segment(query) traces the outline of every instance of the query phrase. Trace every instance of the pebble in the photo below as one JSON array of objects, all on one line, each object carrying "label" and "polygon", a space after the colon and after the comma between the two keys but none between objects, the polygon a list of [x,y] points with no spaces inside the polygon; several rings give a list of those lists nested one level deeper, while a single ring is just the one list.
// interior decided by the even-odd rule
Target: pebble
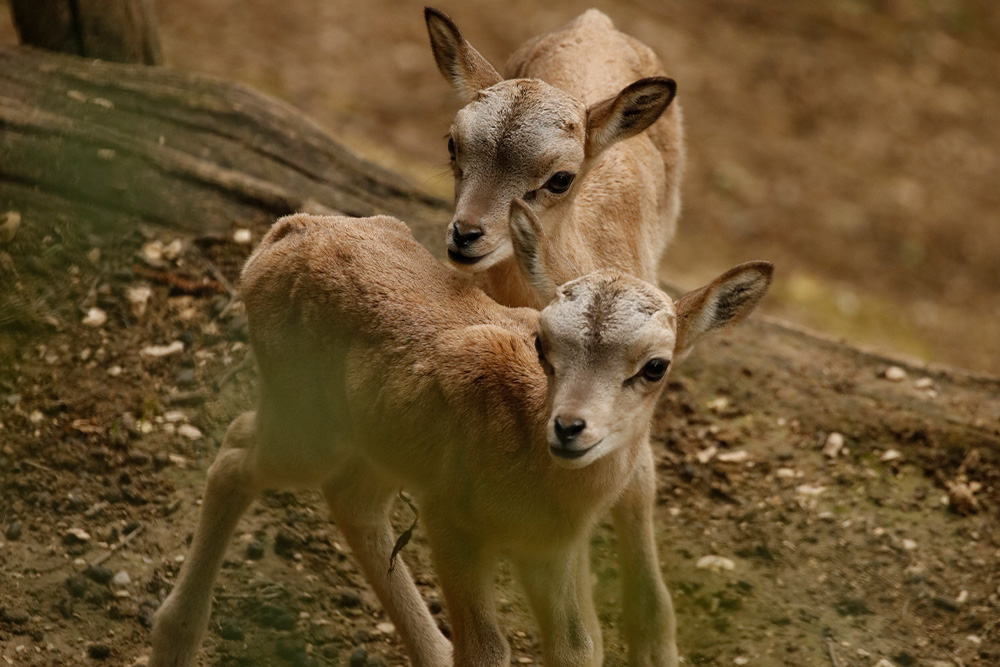
[{"label": "pebble", "polygon": [[724,570],[730,571],[735,569],[735,562],[728,558],[716,555],[707,555],[702,557],[697,561],[696,566],[699,569],[708,569],[717,572]]},{"label": "pebble", "polygon": [[0,245],[6,245],[12,242],[21,223],[21,216],[19,212],[13,211],[7,211],[3,217],[3,221],[0,225]]},{"label": "pebble", "polygon": [[126,292],[126,296],[130,304],[131,311],[134,317],[141,319],[146,312],[149,301],[152,296],[153,292],[151,288],[142,284],[141,286],[129,287]]},{"label": "pebble", "polygon": [[265,548],[263,543],[258,540],[254,540],[247,544],[245,555],[248,560],[260,560],[265,554]]},{"label": "pebble", "polygon": [[147,263],[154,266],[162,265],[163,255],[163,243],[157,239],[143,245],[141,249],[140,254]]},{"label": "pebble", "polygon": [[895,461],[902,458],[902,454],[898,450],[894,449],[889,449],[881,455],[880,460],[883,462],[890,462]]},{"label": "pebble", "polygon": [[180,256],[183,249],[183,245],[180,239],[176,239],[163,247],[162,254],[164,258],[170,261],[176,261]]},{"label": "pebble", "polygon": [[747,665],[750,661],[748,657],[742,656],[738,656],[733,659],[733,664],[738,665]]},{"label": "pebble", "polygon": [[112,377],[117,377],[121,375],[123,371],[122,367],[118,365],[114,365],[107,369],[107,374]]},{"label": "pebble", "polygon": [[916,541],[908,538],[904,538],[901,542],[902,548],[908,551],[912,551],[916,549],[918,545]]},{"label": "pebble", "polygon": [[822,452],[827,458],[834,459],[838,457],[845,444],[845,438],[840,432],[831,432],[826,439]]},{"label": "pebble", "polygon": [[351,608],[359,606],[361,602],[361,599],[358,593],[354,591],[347,591],[342,593],[339,599],[339,606],[346,608]]},{"label": "pebble", "polygon": [[19,540],[23,531],[22,523],[18,519],[9,524],[5,534],[7,539],[13,541]]},{"label": "pebble", "polygon": [[70,544],[87,542],[91,540],[90,534],[79,528],[71,528],[66,530],[63,537],[63,541]]},{"label": "pebble", "polygon": [[228,640],[240,641],[244,639],[244,632],[241,626],[237,620],[231,617],[223,617],[219,621],[219,633],[222,638]]},{"label": "pebble", "polygon": [[819,485],[807,484],[803,484],[796,487],[796,493],[804,496],[815,497],[826,491],[826,487]]},{"label": "pebble", "polygon": [[99,643],[88,645],[88,656],[91,658],[101,660],[107,659],[111,654],[111,649],[107,644]]},{"label": "pebble", "polygon": [[894,382],[900,382],[907,377],[907,373],[903,368],[896,366],[890,366],[885,371],[884,375],[885,379]]},{"label": "pebble", "polygon": [[202,432],[195,426],[188,424],[182,424],[177,427],[177,433],[182,436],[190,440],[197,440],[202,438],[203,436]]},{"label": "pebble", "polygon": [[184,387],[188,387],[196,384],[197,380],[195,370],[191,368],[184,368],[178,372],[176,379],[177,385]]},{"label": "pebble", "polygon": [[716,455],[718,451],[715,446],[710,446],[696,453],[696,457],[700,464],[706,464],[713,459]]},{"label": "pebble", "polygon": [[381,622],[376,625],[376,629],[379,633],[388,635],[394,633],[396,628],[393,623],[389,622]]},{"label": "pebble", "polygon": [[250,229],[235,229],[232,238],[235,243],[242,245],[249,245],[252,241],[252,234]]},{"label": "pebble", "polygon": [[743,462],[749,458],[749,454],[744,450],[736,450],[734,451],[719,453],[717,457],[720,462],[736,463]]},{"label": "pebble", "polygon": [[368,661],[368,654],[366,650],[359,648],[350,654],[349,663],[349,667],[365,667]]},{"label": "pebble", "polygon": [[172,342],[167,345],[153,345],[144,347],[140,351],[141,356],[153,358],[160,358],[169,356],[180,353],[184,351],[184,343],[178,340]]},{"label": "pebble", "polygon": [[918,379],[915,383],[915,387],[919,389],[932,389],[934,386],[934,381],[929,377],[925,377]]},{"label": "pebble", "polygon": [[96,307],[94,307],[89,309],[86,315],[82,320],[82,324],[91,327],[98,328],[104,325],[107,321],[108,317],[105,311]]},{"label": "pebble", "polygon": [[123,587],[131,584],[131,580],[129,575],[126,571],[122,570],[115,574],[111,581],[112,585],[119,587]]},{"label": "pebble", "polygon": [[100,565],[89,566],[82,572],[85,576],[99,584],[106,585],[111,581],[114,575],[110,569]]},{"label": "pebble", "polygon": [[30,414],[28,418],[31,423],[36,426],[40,424],[44,419],[44,415],[41,411],[37,410],[33,410]]}]

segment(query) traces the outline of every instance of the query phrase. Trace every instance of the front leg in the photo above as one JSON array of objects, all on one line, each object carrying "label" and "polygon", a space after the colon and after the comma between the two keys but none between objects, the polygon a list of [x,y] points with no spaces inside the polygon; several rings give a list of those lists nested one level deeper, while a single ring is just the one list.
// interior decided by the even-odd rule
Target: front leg
[{"label": "front leg", "polygon": [[480,539],[445,522],[435,520],[432,511],[427,511],[426,529],[440,585],[445,599],[451,625],[454,667],[508,667],[510,663],[510,647],[499,625],[494,594],[495,555],[485,550]]},{"label": "front leg", "polygon": [[678,663],[676,643],[676,623],[672,601],[660,573],[654,533],[653,514],[656,487],[652,451],[647,445],[639,467],[612,511],[613,522],[618,537],[623,586],[623,610],[624,632],[629,649],[629,667],[675,667]]},{"label": "front leg", "polygon": [[586,537],[565,552],[542,558],[523,558],[515,559],[519,574],[540,627],[542,635],[543,662],[548,667],[598,667],[603,660],[600,632],[593,606],[589,569],[589,544]]}]

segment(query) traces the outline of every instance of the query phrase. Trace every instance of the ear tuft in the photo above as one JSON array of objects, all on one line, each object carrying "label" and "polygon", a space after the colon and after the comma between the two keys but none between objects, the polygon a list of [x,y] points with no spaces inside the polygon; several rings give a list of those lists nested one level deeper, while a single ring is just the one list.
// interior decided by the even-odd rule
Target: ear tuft
[{"label": "ear tuft", "polygon": [[498,83],[503,79],[487,60],[465,40],[454,21],[445,13],[430,7],[425,7],[424,14],[433,53],[438,69],[459,93],[465,103],[471,102],[479,91]]},{"label": "ear tuft", "polygon": [[675,357],[679,359],[685,357],[697,339],[711,331],[733,326],[744,320],[756,307],[768,290],[773,278],[773,265],[765,261],[754,261],[738,265],[720,276],[707,285],[682,296],[676,303],[677,317],[677,339]]},{"label": "ear tuft", "polygon": [[612,144],[640,133],[654,123],[663,113],[676,95],[677,86],[675,81],[666,77],[650,77],[636,81],[625,88],[617,95],[592,105],[587,111],[587,139],[586,154],[591,157],[595,156]]}]

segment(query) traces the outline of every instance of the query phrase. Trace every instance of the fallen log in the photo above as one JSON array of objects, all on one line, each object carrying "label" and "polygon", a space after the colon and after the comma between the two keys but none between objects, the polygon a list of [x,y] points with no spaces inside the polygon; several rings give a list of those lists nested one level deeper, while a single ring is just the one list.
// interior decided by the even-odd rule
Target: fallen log
[{"label": "fallen log", "polygon": [[[385,212],[405,220],[419,239],[440,257],[442,228],[449,215],[449,203],[422,193],[398,176],[353,155],[291,106],[235,83],[167,69],[93,61],[22,47],[9,47],[0,50],[0,211],[17,211],[26,222],[44,230],[55,226],[86,229],[92,242],[126,232],[141,223],[202,235],[227,235],[232,228],[298,211],[337,211],[359,216]],[[968,450],[979,447],[995,461],[1000,440],[1000,379],[878,356],[761,317],[702,350],[682,371],[695,400],[738,392],[743,409],[784,415],[804,429],[844,432],[857,441],[918,443],[929,468],[940,465],[956,468]],[[909,381],[889,382],[882,371],[891,364],[909,370]],[[927,377],[919,389],[913,381]],[[1000,482],[993,491],[1000,498]]]}]

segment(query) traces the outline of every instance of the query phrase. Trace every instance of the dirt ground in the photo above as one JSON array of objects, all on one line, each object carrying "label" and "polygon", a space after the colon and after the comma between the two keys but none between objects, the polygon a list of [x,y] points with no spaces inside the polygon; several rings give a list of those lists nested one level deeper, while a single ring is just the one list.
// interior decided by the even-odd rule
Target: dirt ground
[{"label": "dirt ground", "polygon": [[[1000,11],[990,2],[656,2],[595,3],[662,54],[678,82],[686,114],[690,162],[680,234],[665,263],[664,278],[694,286],[740,259],[770,258],[780,267],[768,311],[875,348],[1000,373],[1000,245],[997,124]],[[660,490],[657,518],[662,569],[678,609],[680,649],[686,664],[863,667],[1000,665],[1000,428],[997,380],[899,363],[907,376],[893,382],[885,361],[829,346],[773,344],[773,324],[750,322],[756,347],[728,334],[705,346],[676,371],[654,431]],[[217,239],[179,239],[157,230],[141,230],[70,257],[51,239],[7,248],[22,280],[47,281],[54,262],[68,275],[48,306],[65,316],[54,333],[31,339],[0,331],[0,660],[10,665],[133,664],[147,652],[150,617],[179,569],[196,515],[204,476],[230,419],[253,404],[255,387],[242,310],[228,292],[250,247]],[[157,5],[166,56],[171,66],[215,73],[292,101],[356,150],[406,173],[425,190],[448,193],[443,135],[458,104],[432,64],[418,4],[178,0]],[[398,641],[315,492],[268,494],[243,520],[220,577],[211,627],[201,657],[202,665],[405,665]],[[568,20],[586,5],[470,2],[445,6],[487,58],[498,64],[525,37]],[[609,666],[624,665],[614,533],[602,524],[592,540],[595,586]],[[519,665],[539,661],[537,631],[509,571],[500,571],[501,612]],[[442,626],[448,627],[420,531],[404,553]],[[144,313],[136,309],[134,287],[151,288]],[[186,272],[195,283],[167,285],[161,277]],[[835,458],[823,454],[836,433],[845,445]],[[715,569],[698,566],[709,555],[727,558]],[[408,526],[410,512],[400,504],[396,525]],[[14,38],[2,18],[0,40]]]}]

